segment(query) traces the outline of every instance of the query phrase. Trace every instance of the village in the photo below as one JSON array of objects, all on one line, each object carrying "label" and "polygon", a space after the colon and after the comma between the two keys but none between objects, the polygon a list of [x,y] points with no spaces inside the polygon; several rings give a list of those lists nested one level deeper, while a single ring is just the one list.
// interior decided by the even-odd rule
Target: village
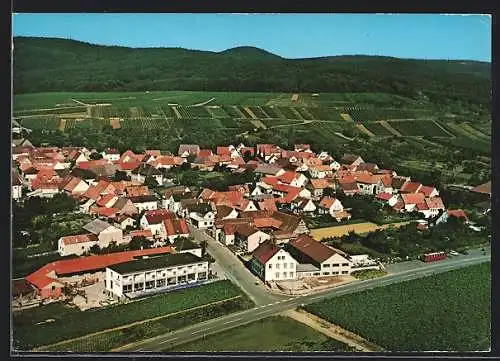
[{"label": "village", "polygon": [[[450,215],[468,222],[464,210],[447,210],[436,188],[431,184],[424,184],[389,169],[382,169],[354,154],[346,154],[340,159],[335,159],[325,151],[316,152],[307,144],[297,144],[289,151],[272,144],[218,146],[215,150],[202,148],[194,144],[180,144],[177,154],[166,154],[154,149],[138,155],[129,150],[122,153],[113,148],[100,152],[82,147],[33,147],[27,139],[13,143],[12,198],[20,204],[30,197],[51,198],[62,193],[78,202],[78,213],[90,215],[92,220],[83,226],[79,233],[66,235],[58,239],[56,252],[61,258],[44,266],[23,278],[13,280],[14,306],[20,308],[71,298],[82,310],[212,282],[226,276],[207,251],[207,241],[213,240],[233,253],[268,291],[298,295],[352,281],[352,272],[384,269],[383,263],[365,254],[349,254],[324,243],[313,237],[304,218],[328,217],[333,225],[349,223],[352,210],[344,207],[338,195],[348,196],[363,195],[372,198],[396,214],[418,215],[413,221],[418,230],[427,230],[431,220],[444,223]],[[222,168],[231,174],[251,174],[253,181],[229,186],[224,191],[177,184],[171,170],[188,169],[209,173]],[[491,184],[477,186],[477,192],[491,194]],[[138,249],[124,250],[132,241],[141,245]]]}]

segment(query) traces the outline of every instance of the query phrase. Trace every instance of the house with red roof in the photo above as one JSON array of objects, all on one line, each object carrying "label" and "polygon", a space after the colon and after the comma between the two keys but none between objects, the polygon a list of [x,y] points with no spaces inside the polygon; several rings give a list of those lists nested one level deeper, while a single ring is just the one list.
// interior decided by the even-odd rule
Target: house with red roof
[{"label": "house with red roof", "polygon": [[308,171],[312,178],[328,178],[333,176],[333,172],[332,167],[331,169],[329,165],[322,165],[324,164],[319,165],[309,166],[309,167]]},{"label": "house with red roof", "polygon": [[344,219],[351,219],[351,214],[345,211],[343,206],[339,199],[327,196],[322,198],[318,206],[318,210],[319,214],[328,214],[338,222]]},{"label": "house with red roof", "polygon": [[429,186],[423,186],[419,189],[419,193],[423,193],[424,194],[426,198],[430,198],[439,196],[439,192],[435,187]]},{"label": "house with red roof", "polygon": [[316,200],[320,198],[323,194],[324,190],[328,188],[333,188],[333,184],[332,184],[331,180],[322,178],[324,179],[311,179],[309,185],[308,183],[307,188],[311,190],[312,194],[311,193],[312,198]]},{"label": "house with red roof", "polygon": [[466,224],[468,224],[469,220],[467,215],[463,209],[458,209],[456,210],[448,210],[447,212],[443,212],[443,214],[436,220],[435,224],[437,225],[441,223],[445,223],[448,221],[449,217],[455,217],[461,220]]},{"label": "house with red roof", "polygon": [[359,191],[358,183],[354,181],[351,182],[347,181],[339,181],[339,185],[342,192],[347,196],[353,196],[351,195],[359,194],[360,190]]},{"label": "house with red roof", "polygon": [[275,245],[269,241],[265,241],[258,246],[252,253],[252,259],[250,265],[251,270],[260,278],[265,282],[273,281],[290,280],[297,279],[296,271],[297,261],[284,249]]},{"label": "house with red roof", "polygon": [[289,242],[284,247],[289,253],[298,263],[296,267],[297,278],[309,276],[338,276],[349,275],[351,271],[351,261],[339,252],[307,235],[301,235],[296,239]]},{"label": "house with red roof", "polygon": [[295,187],[302,187],[308,182],[308,178],[301,173],[294,172],[290,171],[285,171],[285,172],[278,176],[277,178],[279,182]]},{"label": "house with red roof", "polygon": [[120,159],[120,153],[117,149],[113,148],[107,148],[101,153],[103,158],[104,159],[112,162],[117,161]]},{"label": "house with red roof", "polygon": [[164,228],[163,221],[169,219],[176,219],[177,217],[174,213],[164,209],[158,209],[154,210],[147,210],[140,220],[140,224],[142,229],[150,229],[155,236],[161,236],[164,232]]},{"label": "house with red roof", "polygon": [[89,251],[91,247],[95,245],[99,245],[99,242],[97,236],[91,233],[87,233],[89,234],[84,234],[71,236],[67,236],[59,238],[58,243],[58,252],[61,256],[76,255],[81,255]]},{"label": "house with red roof", "polygon": [[244,224],[244,225],[237,226],[234,232],[235,237],[234,240],[234,244],[238,246],[244,253],[251,253],[257,248],[259,244],[271,238],[269,234],[265,233],[254,226]]},{"label": "house with red roof", "polygon": [[442,200],[440,197],[434,197],[432,198],[425,198],[425,202],[427,206],[428,209],[423,212],[426,218],[438,216],[439,212],[445,211],[446,209]]},{"label": "house with red roof", "polygon": [[196,156],[198,156],[200,149],[199,145],[189,144],[180,144],[179,147],[178,152],[178,156],[185,158],[191,155]]},{"label": "house with red roof", "polygon": [[407,182],[403,184],[400,190],[400,193],[418,193],[422,187],[423,186],[421,183],[417,182]]},{"label": "house with red roof", "polygon": [[296,199],[291,202],[291,207],[293,212],[297,214],[312,213],[316,211],[317,209],[316,205],[314,203],[311,199],[301,197],[297,197]]},{"label": "house with red roof", "polygon": [[411,212],[417,210],[417,205],[420,205],[420,209],[423,210],[428,210],[423,208],[426,208],[425,197],[422,193],[403,193],[402,195],[401,193],[401,198],[404,204],[404,210],[407,212]]},{"label": "house with red roof", "polygon": [[374,196],[373,195],[384,192],[385,187],[381,179],[372,175],[373,174],[367,173],[357,172],[355,176],[356,182],[358,185],[360,195],[361,194]]},{"label": "house with red roof", "polygon": [[60,189],[67,194],[71,196],[79,196],[83,194],[89,189],[89,185],[86,182],[79,178],[71,175],[68,175],[63,179],[61,184],[60,185]]},{"label": "house with red roof", "polygon": [[273,211],[277,211],[276,203],[276,199],[274,197],[272,198],[265,198],[258,202],[258,206],[260,210],[266,210]]},{"label": "house with red roof", "polygon": [[379,201],[385,204],[387,204],[391,207],[392,207],[397,203],[400,198],[399,195],[386,192],[382,192],[382,193],[377,194],[375,198]]},{"label": "house with red roof", "polygon": [[188,238],[190,233],[189,234],[189,229],[187,223],[185,219],[181,218],[182,219],[167,219],[163,220],[162,225],[162,238],[168,240],[172,245],[175,239],[183,237],[184,238]]}]

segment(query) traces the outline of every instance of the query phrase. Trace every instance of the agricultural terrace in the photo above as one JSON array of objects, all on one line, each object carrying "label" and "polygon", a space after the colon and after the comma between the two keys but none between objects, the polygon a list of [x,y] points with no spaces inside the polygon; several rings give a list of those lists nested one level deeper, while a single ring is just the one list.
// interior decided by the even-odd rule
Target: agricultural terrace
[{"label": "agricultural terrace", "polygon": [[347,352],[352,351],[350,347],[338,341],[331,339],[315,330],[294,320],[287,317],[279,316],[274,316],[245,325],[191,342],[179,345],[163,351],[176,352],[188,351],[201,352],[235,351],[270,352],[280,351],[293,352],[323,351]]},{"label": "agricultural terrace", "polygon": [[328,299],[320,302],[305,306],[307,311],[315,314],[391,351],[485,351],[491,349],[491,265],[489,262],[424,278],[377,288],[353,294]]},{"label": "agricultural terrace", "polygon": [[[48,345],[105,330],[127,325],[132,323],[191,309],[197,307],[219,301],[231,299],[238,297],[243,297],[242,291],[229,281],[219,281],[197,287],[164,294],[120,305],[94,310],[80,311],[68,310],[64,312],[56,312],[51,314],[43,307],[26,310],[14,315],[14,343],[17,349],[26,350],[43,345]],[[52,318],[53,322],[42,322]],[[241,309],[237,306],[235,310]]]}]

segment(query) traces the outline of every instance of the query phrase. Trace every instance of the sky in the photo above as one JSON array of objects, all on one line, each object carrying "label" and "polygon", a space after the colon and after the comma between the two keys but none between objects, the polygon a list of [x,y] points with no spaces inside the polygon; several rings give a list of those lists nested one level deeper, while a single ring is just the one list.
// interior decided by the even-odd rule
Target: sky
[{"label": "sky", "polygon": [[219,51],[238,46],[255,46],[286,58],[298,58],[341,55],[377,55],[421,59],[445,59],[491,61],[491,17],[487,15],[390,14],[157,14],[48,14],[22,14],[13,14],[13,36],[55,37],[78,40],[96,44],[135,47],[178,47],[201,50]]}]

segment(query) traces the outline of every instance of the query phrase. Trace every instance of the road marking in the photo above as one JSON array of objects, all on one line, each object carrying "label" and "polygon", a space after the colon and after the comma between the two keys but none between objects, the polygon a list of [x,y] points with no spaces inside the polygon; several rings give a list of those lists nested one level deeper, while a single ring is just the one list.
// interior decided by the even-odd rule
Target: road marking
[{"label": "road marking", "polygon": [[206,329],[195,331],[190,334],[195,334],[201,332],[210,330],[210,328],[206,328]]},{"label": "road marking", "polygon": [[165,340],[158,343],[161,344],[168,342],[172,342],[174,340],[178,339],[178,337],[174,337],[176,338],[172,338],[168,340]]},{"label": "road marking", "polygon": [[241,320],[242,320],[242,318],[239,318],[229,321],[223,323],[223,324],[227,324]]}]

